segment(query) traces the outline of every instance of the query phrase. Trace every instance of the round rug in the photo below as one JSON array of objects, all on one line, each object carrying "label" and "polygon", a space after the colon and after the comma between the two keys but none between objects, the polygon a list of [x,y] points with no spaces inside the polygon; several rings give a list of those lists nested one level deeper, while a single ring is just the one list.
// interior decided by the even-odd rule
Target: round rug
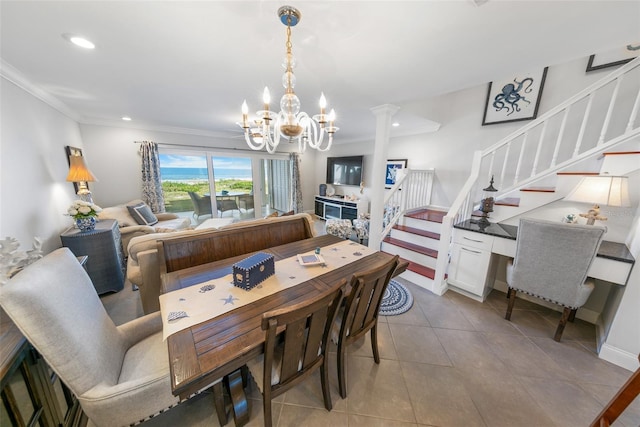
[{"label": "round rug", "polygon": [[389,316],[402,314],[409,310],[412,306],[413,302],[413,297],[407,288],[399,282],[394,280],[391,280],[383,296],[379,313],[381,315]]}]

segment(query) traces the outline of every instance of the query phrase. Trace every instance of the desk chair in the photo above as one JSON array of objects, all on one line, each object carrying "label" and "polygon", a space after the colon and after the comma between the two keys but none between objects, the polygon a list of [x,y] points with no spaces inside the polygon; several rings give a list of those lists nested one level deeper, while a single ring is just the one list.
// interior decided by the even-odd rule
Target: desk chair
[{"label": "desk chair", "polygon": [[193,205],[194,211],[193,215],[196,220],[198,220],[199,216],[208,215],[212,215],[211,198],[210,196],[201,196],[194,192],[188,192],[191,199]]},{"label": "desk chair", "polygon": [[264,425],[268,427],[272,426],[271,400],[300,383],[320,368],[322,388],[325,407],[329,412],[332,408],[328,376],[328,357],[326,357],[329,335],[339,306],[342,300],[346,283],[345,278],[331,288],[313,298],[285,308],[264,313],[262,319],[262,329],[267,332],[263,355],[246,364],[263,395]]},{"label": "desk chair", "polygon": [[[97,427],[119,427],[138,423],[178,404],[179,398],[172,396],[167,345],[162,339],[162,323],[159,312],[141,317],[117,327],[106,312],[86,272],[68,248],[61,248],[51,253],[22,271],[0,289],[0,305],[28,340],[78,399],[84,412]],[[219,398],[216,407],[221,425],[227,422],[223,403]],[[222,384],[219,380],[214,387],[214,396],[222,397]]]},{"label": "desk chair", "polygon": [[521,292],[563,306],[563,312],[553,339],[559,342],[567,321],[573,321],[578,308],[584,305],[594,288],[593,280],[587,279],[587,272],[596,254],[605,230],[601,227],[528,219],[521,219],[519,224],[515,259],[507,265],[507,277],[509,301],[505,319],[510,320],[517,292]]},{"label": "desk chair", "polygon": [[363,337],[367,332],[371,331],[371,344],[375,362],[379,365],[380,361],[377,340],[377,326],[380,307],[383,296],[398,264],[399,256],[395,255],[391,260],[376,268],[356,274],[351,278],[350,287],[350,292],[346,299],[346,304],[338,313],[332,334],[332,340],[338,344],[337,353],[337,362],[340,394],[342,398],[347,398],[345,365],[346,349],[351,343]]}]

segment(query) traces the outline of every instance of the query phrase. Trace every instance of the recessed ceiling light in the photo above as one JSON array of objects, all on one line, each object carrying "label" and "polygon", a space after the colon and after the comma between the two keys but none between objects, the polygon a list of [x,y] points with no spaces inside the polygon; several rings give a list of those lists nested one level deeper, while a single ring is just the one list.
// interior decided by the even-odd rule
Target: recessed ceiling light
[{"label": "recessed ceiling light", "polygon": [[95,48],[95,44],[90,41],[82,36],[74,34],[66,33],[61,36],[66,40],[80,47],[88,49],[93,49]]},{"label": "recessed ceiling light", "polygon": [[124,121],[130,121],[132,120],[131,117],[125,116],[123,116],[122,119]]},{"label": "recessed ceiling light", "polygon": [[397,122],[393,122],[392,125],[394,127],[398,127],[401,125]]}]

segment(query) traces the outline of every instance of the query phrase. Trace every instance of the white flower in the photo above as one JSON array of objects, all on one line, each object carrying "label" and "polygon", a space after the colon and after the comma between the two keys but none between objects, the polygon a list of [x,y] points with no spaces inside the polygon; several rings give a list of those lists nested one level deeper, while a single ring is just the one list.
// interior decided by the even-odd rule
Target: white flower
[{"label": "white flower", "polygon": [[98,213],[102,211],[102,208],[95,204],[81,200],[75,200],[67,210],[67,214],[75,219],[93,217],[97,216]]}]

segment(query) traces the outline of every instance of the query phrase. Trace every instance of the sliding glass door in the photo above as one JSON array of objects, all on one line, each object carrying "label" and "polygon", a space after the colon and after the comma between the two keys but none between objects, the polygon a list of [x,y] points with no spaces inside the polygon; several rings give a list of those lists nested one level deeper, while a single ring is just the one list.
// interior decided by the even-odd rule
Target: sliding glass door
[{"label": "sliding glass door", "polygon": [[240,220],[262,217],[276,212],[280,214],[290,210],[291,200],[291,171],[289,159],[282,155],[270,156],[263,153],[249,153],[238,155],[226,152],[201,152],[160,148],[160,162],[166,210],[185,217],[192,217],[193,224],[198,224],[209,218],[218,217]]}]

